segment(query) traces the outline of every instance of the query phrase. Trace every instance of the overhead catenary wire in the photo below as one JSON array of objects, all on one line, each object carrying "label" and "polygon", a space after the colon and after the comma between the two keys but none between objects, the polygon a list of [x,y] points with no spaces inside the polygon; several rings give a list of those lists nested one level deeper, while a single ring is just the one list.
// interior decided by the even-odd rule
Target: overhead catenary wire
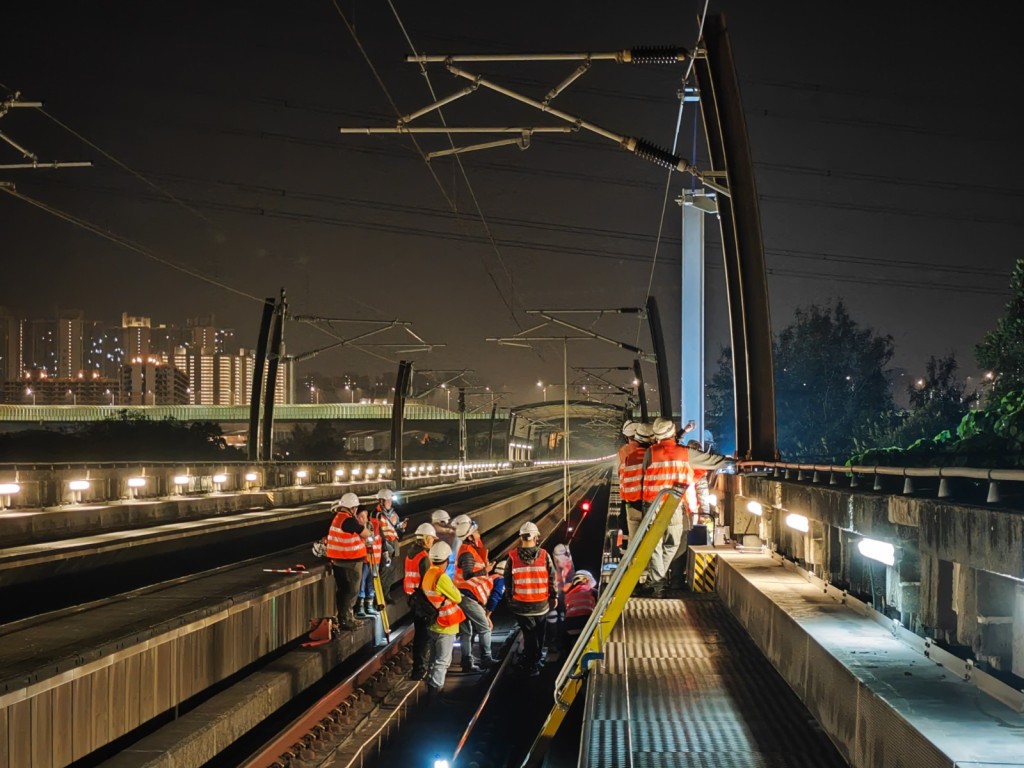
[{"label": "overhead catenary wire", "polygon": [[[515,320],[514,307],[516,300],[516,287],[514,277],[508,267],[494,238],[486,218],[464,166],[462,158],[456,153],[453,158],[458,168],[488,239],[491,243],[499,263],[510,285],[511,297],[509,309],[513,312],[513,320]],[[417,55],[417,51],[405,26],[392,0],[387,0],[389,6],[412,54]],[[424,64],[420,62],[420,69],[432,98],[437,101],[437,96],[431,80]],[[438,107],[436,111],[443,127],[448,128],[442,109]],[[457,148],[450,133],[446,135],[453,150]]]},{"label": "overhead catenary wire", "polygon": [[[674,171],[670,170],[666,177],[661,208],[659,216],[657,236],[655,240],[654,253],[643,302],[645,306],[651,294],[664,225],[665,213],[667,208],[673,175]],[[679,95],[679,107],[677,112],[675,128],[673,135],[671,154],[676,154],[684,110],[685,102],[684,93],[692,73],[696,57],[690,56],[686,71],[682,80],[682,89]],[[692,50],[696,50],[702,38],[704,22],[706,17],[709,0],[705,0],[703,11],[699,17],[697,41]],[[642,319],[638,319],[636,342],[638,345],[642,326]],[[691,156],[696,160],[695,154]]]},{"label": "overhead catenary wire", "polygon": [[[275,218],[418,237],[465,242],[484,242],[481,237],[418,227],[345,219],[332,216],[286,211],[263,206],[257,207],[189,199],[191,205],[227,212],[264,218]],[[883,267],[974,275],[978,277],[1007,278],[1010,270],[978,272],[976,268],[959,265],[942,265],[932,262],[839,254],[827,252],[791,249],[766,249],[767,255],[871,267]],[[559,245],[546,242],[517,239],[498,240],[503,247],[520,250],[532,250],[593,258],[650,264],[651,257],[626,251],[600,250],[574,245]],[[959,290],[966,293],[1006,295],[1006,289],[979,286],[942,284],[916,280],[897,283],[887,277],[867,282],[873,284],[945,290]],[[776,274],[831,281],[845,281],[845,276],[819,273],[775,270]],[[602,230],[594,234],[605,238],[650,242],[650,236],[609,230]],[[508,219],[505,224],[558,232],[563,231],[557,224]],[[88,187],[115,194],[130,194],[137,199],[141,194],[95,185],[81,184]],[[396,204],[381,204],[379,209],[391,212]],[[142,194],[151,200],[160,203],[165,201],[158,196]],[[419,210],[408,214],[429,215],[434,212]],[[236,182],[208,182],[238,187]],[[710,269],[721,269],[717,263],[708,263]],[[849,278],[849,282],[865,282],[863,278]],[[575,227],[567,230],[570,234],[579,234]],[[709,241],[709,245],[716,246],[717,241]],[[331,201],[336,196],[326,196]],[[675,266],[666,262],[665,267]],[[301,193],[294,196],[302,199]]]},{"label": "overhead catenary wire", "polygon": [[202,213],[184,203],[167,190],[152,181],[110,153],[94,143],[77,131],[41,107],[36,107],[38,112],[72,135],[105,158],[184,209],[210,226],[215,227],[215,223]]},{"label": "overhead catenary wire", "polygon": [[157,254],[142,245],[93,223],[26,195],[11,187],[0,186],[1,191],[47,213],[101,237],[156,262],[212,285],[248,299],[261,303],[265,300],[227,284],[194,268],[189,267]]},{"label": "overhead catenary wire", "polygon": [[[402,114],[390,92],[375,66],[352,25],[336,0],[332,0],[335,9],[364,59],[371,72],[392,108],[397,119]],[[457,211],[457,207],[452,197],[448,194],[436,172],[428,161],[424,152],[413,135],[409,137],[412,142],[446,201],[453,211]],[[512,304],[501,289],[493,273],[486,263],[482,264],[501,300],[508,310],[514,323],[519,327],[519,323]]]}]

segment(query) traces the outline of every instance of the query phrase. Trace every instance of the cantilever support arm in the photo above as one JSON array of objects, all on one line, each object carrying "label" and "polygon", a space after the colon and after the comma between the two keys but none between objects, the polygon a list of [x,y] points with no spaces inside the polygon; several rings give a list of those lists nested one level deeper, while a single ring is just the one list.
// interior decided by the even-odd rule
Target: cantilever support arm
[{"label": "cantilever support arm", "polygon": [[485,78],[461,69],[450,63],[446,67],[454,75],[471,81],[478,85],[551,115],[572,124],[576,129],[581,128],[616,142],[619,146],[643,159],[672,170],[689,173],[700,179],[702,173],[687,161],[645,140],[616,133],[597,124],[555,108],[550,105],[519,93]]},{"label": "cantilever support arm", "polygon": [[687,62],[690,58],[689,52],[686,48],[672,47],[633,47],[635,48],[606,52],[577,52],[543,53],[473,54],[416,54],[406,55],[405,61],[409,63],[487,62],[536,61],[611,61],[622,64],[673,64]]}]

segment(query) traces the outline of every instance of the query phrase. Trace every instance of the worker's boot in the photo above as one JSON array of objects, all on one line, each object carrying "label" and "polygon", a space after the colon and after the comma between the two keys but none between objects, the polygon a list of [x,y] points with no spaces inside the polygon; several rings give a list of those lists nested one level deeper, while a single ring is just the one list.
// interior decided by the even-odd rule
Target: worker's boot
[{"label": "worker's boot", "polygon": [[356,618],[351,609],[342,616],[342,617],[339,623],[340,628],[349,631],[359,629],[362,625]]},{"label": "worker's boot", "polygon": [[367,598],[365,601],[365,612],[368,617],[372,617],[378,615],[378,612],[375,605],[375,598]]},{"label": "worker's boot", "polygon": [[368,618],[364,607],[366,601],[362,599],[356,601],[354,613],[355,618],[363,619]]}]

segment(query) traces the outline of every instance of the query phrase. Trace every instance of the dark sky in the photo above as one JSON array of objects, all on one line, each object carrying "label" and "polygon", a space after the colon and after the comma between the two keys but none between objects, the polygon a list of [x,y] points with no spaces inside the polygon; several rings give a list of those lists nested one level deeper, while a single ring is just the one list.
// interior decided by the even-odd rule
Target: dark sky
[{"label": "dark sky", "polygon": [[[536,380],[561,380],[561,345],[540,346],[537,353],[484,342],[534,324],[523,308],[635,306],[645,301],[666,175],[593,135],[535,138],[529,151],[505,148],[466,155],[463,163],[498,250],[489,244],[465,183],[449,159],[426,165],[406,137],[340,137],[338,126],[393,125],[395,114],[332,2],[55,3],[42,0],[5,9],[0,84],[45,102],[46,111],[160,189],[156,190],[36,112],[16,109],[0,121],[0,129],[47,160],[93,160],[94,169],[0,172],[24,194],[136,241],[149,251],[258,299],[286,287],[294,314],[410,320],[421,338],[449,346],[415,358],[423,368],[473,368],[475,381],[533,398]],[[896,364],[915,375],[929,355],[956,351],[964,373],[976,373],[972,349],[1002,312],[1010,270],[1021,249],[1024,156],[1016,103],[1020,90],[1013,20],[921,3],[879,4],[712,2],[709,11],[727,13],[757,170],[774,327],[787,325],[796,306],[844,298],[855,318],[896,339]],[[172,323],[211,311],[247,345],[254,345],[261,310],[258,302],[135,254],[12,198],[0,195],[3,265],[0,304],[42,317],[57,307],[81,308],[93,319],[113,319],[125,311]],[[649,44],[693,45],[701,2],[433,2],[393,1],[416,49],[434,53],[609,50]],[[671,145],[675,129],[680,68],[597,65],[556,104],[615,131]],[[405,113],[431,102],[424,78],[402,59],[408,47],[387,0],[338,0],[398,107]],[[677,366],[680,209],[671,201],[690,180],[675,177],[653,280]],[[550,124],[558,121],[481,91],[445,111],[450,124]],[[465,65],[539,98],[572,69],[572,64]],[[709,246],[709,357],[727,339],[720,254]],[[391,371],[392,365],[352,350],[327,352],[301,365],[300,372]],[[570,365],[629,365],[628,355],[596,342],[570,347]],[[285,335],[296,355],[330,342],[314,329],[291,323]],[[637,323],[605,319],[595,330],[634,342]],[[428,71],[439,94],[463,87],[438,66]],[[686,105],[679,152],[690,155],[695,115]],[[17,153],[0,143],[0,162],[17,162]],[[425,150],[445,147],[444,137],[424,137]],[[446,194],[466,217],[452,217]]]}]

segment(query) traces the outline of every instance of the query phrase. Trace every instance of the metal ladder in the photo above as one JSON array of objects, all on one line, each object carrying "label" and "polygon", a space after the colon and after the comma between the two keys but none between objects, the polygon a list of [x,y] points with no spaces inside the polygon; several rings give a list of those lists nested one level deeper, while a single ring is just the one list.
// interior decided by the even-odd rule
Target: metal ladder
[{"label": "metal ladder", "polygon": [[[678,486],[660,491],[650,505],[626,551],[615,568],[611,569],[608,581],[602,588],[593,612],[555,681],[554,704],[540,732],[534,741],[522,764],[522,768],[539,768],[550,743],[582,687],[591,664],[603,658],[604,641],[610,636],[650,559],[656,544],[664,535],[672,516],[683,499],[684,488]],[[617,486],[613,486],[613,497],[618,497]]]}]

